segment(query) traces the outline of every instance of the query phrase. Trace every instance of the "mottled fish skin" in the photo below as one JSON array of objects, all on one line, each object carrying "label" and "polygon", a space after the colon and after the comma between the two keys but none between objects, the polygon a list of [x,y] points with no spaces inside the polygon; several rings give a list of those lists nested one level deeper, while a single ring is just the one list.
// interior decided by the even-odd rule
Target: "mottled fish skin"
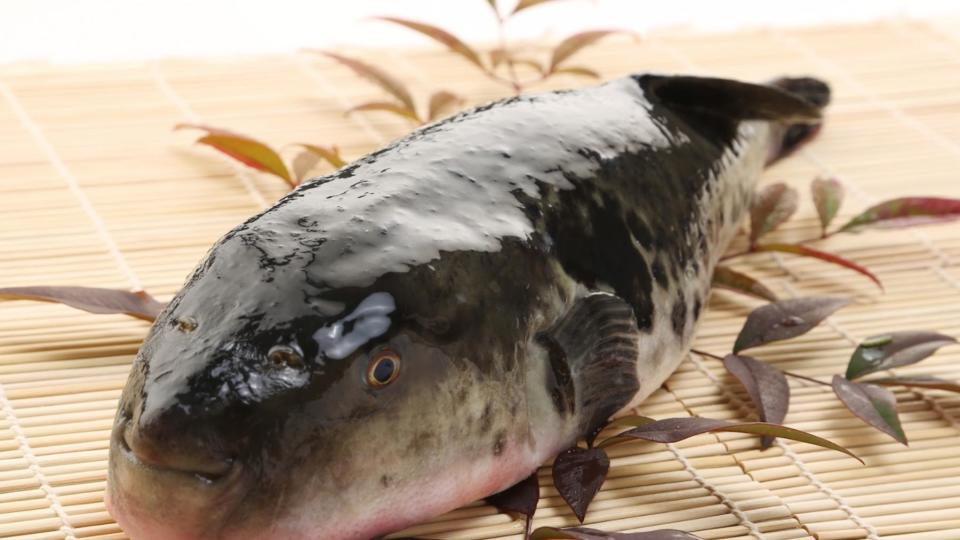
[{"label": "mottled fish skin", "polygon": [[[708,293],[711,273],[747,208],[754,184],[785,128],[766,121],[733,119],[666,106],[649,90],[650,76],[632,76],[587,89],[512,98],[483,106],[421,129],[331,175],[304,184],[269,209],[234,229],[215,245],[153,327],[135,363],[120,403],[111,446],[108,506],[133,538],[368,538],[394,531],[513,485],[611,413],[634,406],[663,382],[688,348]],[[597,393],[597,372],[585,376],[551,334],[584,325],[564,318],[589,294],[610,293],[597,304],[636,333],[626,348],[636,353],[619,366],[620,392]],[[385,388],[371,388],[364,380],[370,357],[387,346],[401,356],[400,377]],[[267,355],[277,345],[302,351],[303,363],[275,365]]]}]

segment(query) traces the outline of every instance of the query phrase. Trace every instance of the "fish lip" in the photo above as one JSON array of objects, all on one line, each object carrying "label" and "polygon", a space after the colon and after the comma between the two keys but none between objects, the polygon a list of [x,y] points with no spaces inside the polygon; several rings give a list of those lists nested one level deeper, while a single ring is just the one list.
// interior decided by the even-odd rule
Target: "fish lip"
[{"label": "fish lip", "polygon": [[126,440],[126,432],[131,418],[124,414],[119,417],[112,434],[113,441],[123,459],[134,467],[148,470],[154,473],[192,480],[202,485],[212,487],[236,484],[242,473],[242,467],[238,459],[229,457],[226,461],[227,465],[223,472],[201,471],[159,466],[142,460],[136,455]]}]

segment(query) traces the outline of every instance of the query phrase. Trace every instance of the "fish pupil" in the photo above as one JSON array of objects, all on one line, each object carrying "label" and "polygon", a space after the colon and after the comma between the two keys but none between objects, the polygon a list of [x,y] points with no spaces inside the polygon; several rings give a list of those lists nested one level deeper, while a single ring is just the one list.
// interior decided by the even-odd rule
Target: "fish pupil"
[{"label": "fish pupil", "polygon": [[385,358],[378,362],[375,367],[372,374],[374,379],[379,383],[384,384],[390,381],[396,369],[396,362],[391,358]]}]

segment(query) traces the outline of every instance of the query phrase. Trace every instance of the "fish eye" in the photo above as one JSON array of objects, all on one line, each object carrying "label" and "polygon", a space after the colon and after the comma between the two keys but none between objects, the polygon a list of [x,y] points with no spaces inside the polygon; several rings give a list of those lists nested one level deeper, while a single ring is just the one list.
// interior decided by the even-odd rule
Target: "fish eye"
[{"label": "fish eye", "polygon": [[284,367],[301,368],[304,364],[302,354],[296,348],[286,345],[274,345],[268,352],[267,358],[275,365],[279,367]]},{"label": "fish eye", "polygon": [[390,349],[383,349],[375,354],[370,360],[366,373],[366,383],[373,388],[381,388],[388,385],[397,379],[400,372],[401,360],[399,354]]}]

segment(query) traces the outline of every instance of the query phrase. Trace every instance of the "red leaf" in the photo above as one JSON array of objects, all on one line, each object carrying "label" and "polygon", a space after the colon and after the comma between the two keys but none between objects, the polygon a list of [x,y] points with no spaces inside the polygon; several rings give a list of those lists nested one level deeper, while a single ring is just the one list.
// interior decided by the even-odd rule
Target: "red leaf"
[{"label": "red leaf", "polygon": [[883,286],[878,277],[866,268],[845,258],[826,252],[801,245],[792,244],[771,243],[754,246],[753,251],[762,252],[777,252],[788,253],[806,257],[814,258],[850,269],[867,277],[883,290]]},{"label": "red leaf", "polygon": [[438,27],[424,23],[395,17],[380,16],[372,18],[379,20],[389,22],[403,26],[427,36],[441,43],[446,46],[453,52],[461,56],[481,69],[487,71],[479,56],[474,50],[461,40],[452,34]]},{"label": "red leaf", "polygon": [[811,186],[812,197],[816,208],[821,225],[822,232],[825,236],[828,227],[836,215],[843,201],[844,195],[844,190],[843,185],[834,178],[824,179],[819,178],[812,181]]},{"label": "red leaf", "polygon": [[622,30],[592,30],[578,33],[570,36],[561,41],[554,49],[551,58],[549,67],[546,72],[554,73],[561,63],[585,47],[590,45],[602,38],[615,33],[622,33]]},{"label": "red leaf", "polygon": [[295,188],[295,182],[279,154],[269,146],[252,138],[225,130],[209,126],[193,124],[178,124],[174,129],[197,129],[206,131],[208,134],[195,141],[210,146],[252,168],[278,176],[291,186]]},{"label": "red leaf", "polygon": [[654,442],[671,443],[709,432],[735,432],[786,438],[819,446],[844,453],[859,460],[855,455],[848,450],[830,441],[802,431],[784,426],[760,422],[735,422],[697,417],[673,418],[659,420],[630,430],[616,436],[617,439],[631,438]]},{"label": "red leaf", "polygon": [[313,51],[324,55],[342,64],[359,76],[377,85],[401,102],[406,110],[411,111],[416,110],[413,98],[403,83],[387,72],[379,68],[356,59],[330,52],[320,51]]},{"label": "red leaf", "polygon": [[593,70],[585,67],[577,66],[572,66],[568,67],[561,67],[553,71],[553,73],[560,74],[566,74],[597,79],[600,79],[600,74]]},{"label": "red leaf", "polygon": [[783,183],[776,183],[767,186],[756,192],[750,213],[751,220],[750,235],[751,245],[755,244],[759,238],[772,231],[790,218],[797,209],[798,195],[795,189]]},{"label": "red leaf", "polygon": [[903,444],[907,445],[907,439],[902,427],[897,413],[895,396],[888,390],[879,386],[849,381],[839,375],[834,375],[832,385],[836,395],[850,411],[866,423],[889,435]]},{"label": "red leaf", "polygon": [[[790,387],[783,372],[768,364],[747,356],[741,356],[730,354],[723,359],[724,367],[737,378],[747,391],[762,421],[777,424],[782,424],[788,411],[790,394]],[[761,444],[764,449],[769,447],[775,438],[765,435]]]},{"label": "red leaf", "polygon": [[870,379],[861,382],[867,384],[871,384],[883,386],[901,386],[943,390],[951,392],[960,393],[960,383],[930,376],[918,375],[914,376],[892,377],[886,378]]},{"label": "red leaf", "polygon": [[421,119],[417,116],[416,112],[400,104],[392,102],[368,102],[353,107],[344,112],[348,114],[359,111],[382,111],[392,113],[407,119],[417,124],[422,123]]},{"label": "red leaf", "polygon": [[801,335],[815,327],[834,312],[849,303],[849,299],[832,297],[806,297],[779,301],[762,306],[752,311],[749,315],[737,338],[733,349],[735,353],[745,349],[775,341],[787,339]]},{"label": "red leaf", "polygon": [[557,456],[552,467],[552,474],[555,487],[582,524],[589,505],[602,485],[608,472],[610,463],[606,452],[598,448],[585,449],[578,447],[574,447]]},{"label": "red leaf", "polygon": [[928,331],[901,331],[867,338],[859,345],[852,355],[845,375],[847,379],[852,380],[882,370],[914,364],[928,357],[940,348],[947,345],[955,344],[957,340],[950,336]]},{"label": "red leaf", "polygon": [[325,146],[302,143],[296,143],[296,145],[300,146],[315,155],[331,164],[334,168],[339,168],[344,166],[347,162],[340,156],[339,149],[335,146]]},{"label": "red leaf", "polygon": [[435,120],[439,118],[448,110],[457,107],[462,104],[464,100],[458,95],[448,91],[440,90],[432,94],[428,106],[428,120]]},{"label": "red leaf", "polygon": [[30,300],[63,304],[81,310],[97,314],[122,314],[148,321],[154,321],[165,305],[144,291],[132,292],[114,289],[65,286],[36,286],[26,287],[0,288],[0,300]]},{"label": "red leaf", "polygon": [[905,197],[882,202],[869,208],[852,219],[840,228],[838,232],[846,232],[868,226],[880,228],[896,228],[950,221],[960,219],[960,199],[956,199],[929,197]]},{"label": "red leaf", "polygon": [[714,271],[712,282],[712,286],[729,290],[773,302],[779,300],[773,292],[759,281],[747,275],[723,266],[717,266]]}]

